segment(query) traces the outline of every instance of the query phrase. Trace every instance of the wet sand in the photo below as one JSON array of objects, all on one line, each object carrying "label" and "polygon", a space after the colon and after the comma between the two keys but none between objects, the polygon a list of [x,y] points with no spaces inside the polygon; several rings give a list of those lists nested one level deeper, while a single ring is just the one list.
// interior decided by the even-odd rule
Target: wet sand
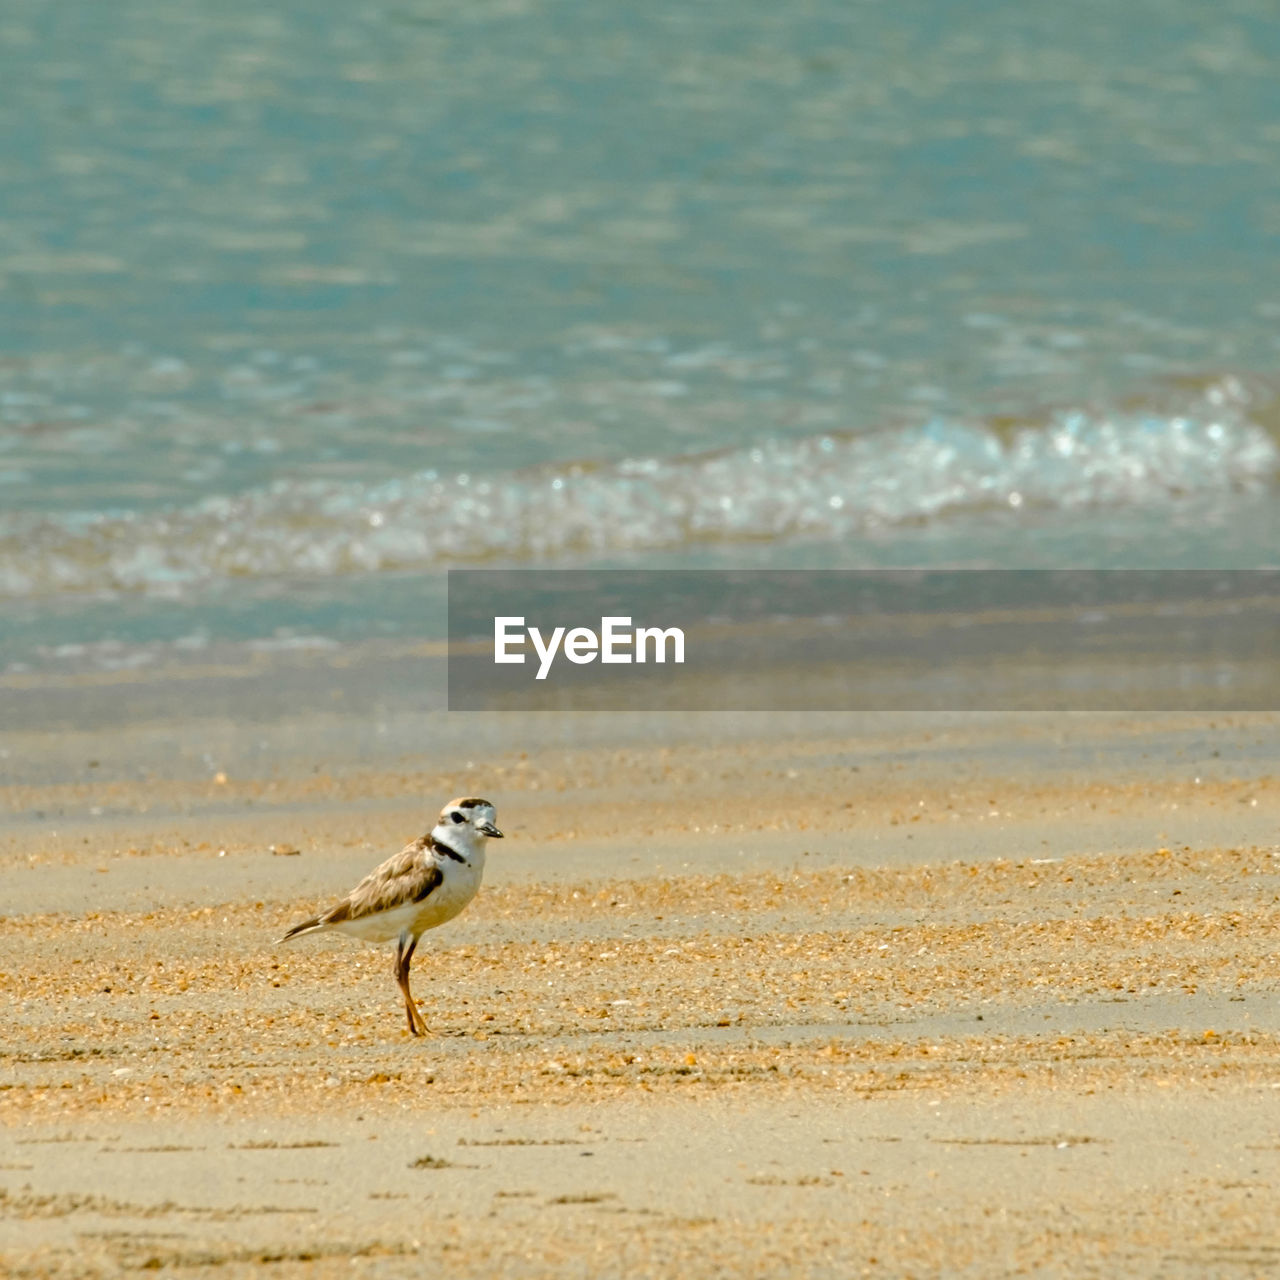
[{"label": "wet sand", "polygon": [[[697,725],[596,727],[590,748],[539,723],[491,736],[463,762],[443,754],[343,758],[324,734],[258,769],[121,768],[128,742],[95,765],[35,769],[1,790],[0,861],[6,885],[0,967],[8,1012],[0,1043],[0,1263],[13,1275],[114,1275],[158,1267],[189,1275],[605,1275],[1260,1275],[1280,1260],[1280,1028],[1274,998],[1280,918],[1280,717],[1029,717],[867,720],[856,728],[706,717]],[[412,975],[431,1038],[408,1037],[387,953],[338,938],[276,943],[284,928],[347,888],[457,791],[489,795],[510,838],[492,849],[485,890],[463,917],[423,940]],[[53,759],[58,745],[29,738],[28,760]]]}]

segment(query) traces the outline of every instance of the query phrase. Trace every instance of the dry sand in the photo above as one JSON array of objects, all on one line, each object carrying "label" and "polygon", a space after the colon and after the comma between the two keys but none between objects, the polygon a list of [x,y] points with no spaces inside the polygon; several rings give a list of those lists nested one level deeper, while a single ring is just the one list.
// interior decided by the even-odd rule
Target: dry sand
[{"label": "dry sand", "polygon": [[[504,750],[498,732],[463,765],[343,755],[323,733],[259,769],[121,768],[127,745],[57,736],[76,768],[24,768],[1,794],[0,977],[7,1008],[0,1040],[0,1264],[13,1276],[99,1276],[160,1267],[193,1276],[1260,1275],[1280,1268],[1280,1028],[1274,995],[1280,932],[1280,717],[870,719],[859,728],[706,718],[699,726],[600,728],[591,746]],[[431,1038],[410,1040],[386,953],[337,938],[276,944],[283,928],[347,888],[457,791],[489,795],[510,838],[492,850],[486,889],[463,917],[423,941],[412,973]],[[33,729],[20,743],[28,762],[57,754]]]}]

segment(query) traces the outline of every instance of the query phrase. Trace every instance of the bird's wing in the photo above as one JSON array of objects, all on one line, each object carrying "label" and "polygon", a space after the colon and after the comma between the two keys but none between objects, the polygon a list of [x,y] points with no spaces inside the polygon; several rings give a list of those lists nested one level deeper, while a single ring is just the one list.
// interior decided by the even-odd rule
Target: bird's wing
[{"label": "bird's wing", "polygon": [[388,859],[362,880],[345,900],[321,917],[323,924],[337,924],[395,908],[413,902],[421,902],[443,883],[443,874],[430,856],[430,836],[423,836],[407,845],[401,852]]}]

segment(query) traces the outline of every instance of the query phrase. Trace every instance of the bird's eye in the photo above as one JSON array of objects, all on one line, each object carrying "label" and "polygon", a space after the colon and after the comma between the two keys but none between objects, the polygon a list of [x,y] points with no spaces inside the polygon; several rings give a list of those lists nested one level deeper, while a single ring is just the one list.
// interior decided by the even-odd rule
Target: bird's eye
[{"label": "bird's eye", "polygon": [[450,816],[452,822],[456,824],[461,823],[465,821],[464,815],[458,811],[453,811]]}]

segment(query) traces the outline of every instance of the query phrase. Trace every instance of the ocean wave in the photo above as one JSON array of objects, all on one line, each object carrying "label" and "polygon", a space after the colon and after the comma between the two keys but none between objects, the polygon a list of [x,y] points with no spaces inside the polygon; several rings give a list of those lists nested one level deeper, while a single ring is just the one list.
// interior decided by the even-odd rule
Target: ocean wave
[{"label": "ocean wave", "polygon": [[1268,429],[1248,416],[1249,397],[1229,380],[1197,395],[1186,411],[1062,412],[1021,428],[946,420],[872,434],[773,440],[751,447],[692,457],[574,465],[508,474],[423,472],[381,484],[285,479],[245,493],[212,496],[187,508],[150,512],[57,516],[15,512],[0,518],[0,595],[18,598],[66,592],[183,592],[217,580],[369,573],[490,561],[547,563],[585,555],[668,550],[701,544],[792,539],[839,539],[863,531],[997,508],[1017,511],[1128,508],[1273,486],[1280,475],[1280,445]]}]

